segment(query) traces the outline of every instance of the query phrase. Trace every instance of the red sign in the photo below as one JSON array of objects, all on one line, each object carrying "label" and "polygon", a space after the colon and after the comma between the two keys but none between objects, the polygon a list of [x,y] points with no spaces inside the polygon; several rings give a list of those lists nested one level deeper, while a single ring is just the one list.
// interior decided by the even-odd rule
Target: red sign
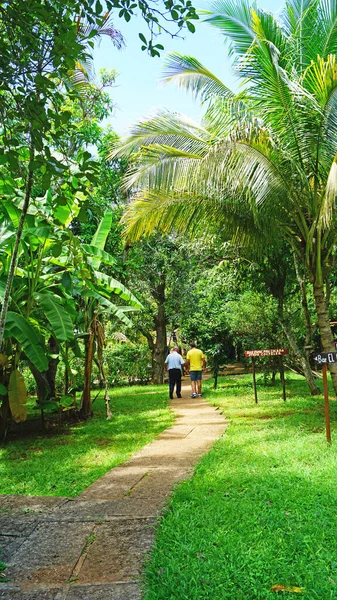
[{"label": "red sign", "polygon": [[254,357],[273,356],[280,356],[288,354],[288,349],[280,348],[275,348],[277,349],[256,350],[249,350],[244,352],[245,357]]}]

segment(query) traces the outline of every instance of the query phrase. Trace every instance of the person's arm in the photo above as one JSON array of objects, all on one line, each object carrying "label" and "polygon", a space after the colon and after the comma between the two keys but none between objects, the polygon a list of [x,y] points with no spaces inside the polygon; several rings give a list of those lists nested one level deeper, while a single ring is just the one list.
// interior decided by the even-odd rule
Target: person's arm
[{"label": "person's arm", "polygon": [[165,361],[164,368],[166,373],[168,370],[168,357]]},{"label": "person's arm", "polygon": [[204,355],[202,358],[203,369],[205,373],[206,371],[206,359]]},{"label": "person's arm", "polygon": [[186,370],[186,374],[189,374],[190,368],[190,363],[189,359],[186,359],[185,366]]}]

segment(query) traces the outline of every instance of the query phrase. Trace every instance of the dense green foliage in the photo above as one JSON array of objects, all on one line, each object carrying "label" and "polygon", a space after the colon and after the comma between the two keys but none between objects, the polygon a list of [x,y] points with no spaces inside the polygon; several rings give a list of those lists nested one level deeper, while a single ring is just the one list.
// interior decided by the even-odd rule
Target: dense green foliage
[{"label": "dense green foliage", "polygon": [[[329,323],[329,287],[337,238],[336,193],[337,122],[336,117],[337,80],[336,75],[336,4],[324,0],[286,1],[284,12],[274,15],[247,1],[220,0],[206,11],[206,20],[220,31],[230,46],[236,73],[242,82],[239,92],[233,92],[195,58],[174,53],[167,60],[166,80],[186,89],[200,99],[206,109],[202,124],[195,123],[183,116],[165,111],[136,125],[120,151],[122,155],[133,155],[133,161],[126,177],[126,185],[137,191],[124,216],[128,238],[135,240],[156,230],[217,234],[224,240],[232,240],[238,248],[250,249],[250,260],[258,252],[261,256],[272,248],[281,265],[285,247],[293,257],[301,287],[307,331],[306,348],[312,345],[312,333],[305,300],[307,283],[311,285],[323,350],[334,351],[333,337]],[[303,348],[303,367],[313,394],[315,390],[310,372],[307,353]],[[330,365],[336,393],[337,393],[337,365]],[[279,310],[282,311],[281,285],[278,291]]]},{"label": "dense green foliage", "polygon": [[[305,386],[302,381],[292,376],[286,377],[290,402],[282,402],[280,386],[266,389],[259,380],[259,407],[254,406],[251,376],[222,379],[218,391],[207,389],[207,400],[220,408],[230,420],[228,431],[200,463],[192,480],[182,483],[176,490],[173,498],[159,525],[155,546],[145,572],[145,600],[158,600],[163,598],[196,600],[203,599],[272,599],[276,595],[271,591],[272,585],[297,586],[303,589],[302,598],[327,600],[335,597],[336,547],[335,496],[336,446],[328,447],[325,440],[322,398],[308,399]],[[333,438],[337,431],[335,415],[332,422]]]}]

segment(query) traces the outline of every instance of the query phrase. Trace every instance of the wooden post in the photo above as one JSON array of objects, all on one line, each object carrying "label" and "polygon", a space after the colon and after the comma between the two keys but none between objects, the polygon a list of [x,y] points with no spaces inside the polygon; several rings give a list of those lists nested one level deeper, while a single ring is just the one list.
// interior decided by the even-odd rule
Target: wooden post
[{"label": "wooden post", "polygon": [[279,357],[280,363],[280,377],[282,385],[283,400],[285,403],[286,399],[286,395],[285,378],[284,371],[283,356],[281,356]]},{"label": "wooden post", "polygon": [[326,431],[326,435],[327,441],[330,445],[331,441],[330,419],[329,404],[328,383],[327,376],[327,364],[323,364],[322,370],[323,376],[324,398],[325,415]]},{"label": "wooden post", "polygon": [[255,404],[258,404],[257,390],[256,383],[255,365],[255,358],[253,355],[252,360],[252,365],[253,383],[255,400]]}]

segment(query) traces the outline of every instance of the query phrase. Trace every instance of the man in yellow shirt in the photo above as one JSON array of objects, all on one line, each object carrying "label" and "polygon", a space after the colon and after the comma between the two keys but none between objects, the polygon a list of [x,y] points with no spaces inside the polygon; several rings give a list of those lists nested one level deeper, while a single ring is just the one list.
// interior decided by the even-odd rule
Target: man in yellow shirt
[{"label": "man in yellow shirt", "polygon": [[201,391],[202,385],[202,370],[206,371],[206,360],[204,355],[202,351],[196,347],[195,343],[191,343],[191,349],[187,352],[186,361],[186,365],[187,369],[190,373],[191,385],[192,393],[191,397],[194,398],[198,396],[201,397],[202,393]]}]

